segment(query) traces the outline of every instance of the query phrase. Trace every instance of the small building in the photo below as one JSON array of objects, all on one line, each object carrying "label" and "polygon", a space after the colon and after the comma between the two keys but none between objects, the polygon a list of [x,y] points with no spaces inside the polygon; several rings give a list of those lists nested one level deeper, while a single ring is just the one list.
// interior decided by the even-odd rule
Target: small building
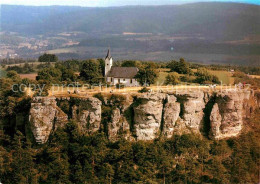
[{"label": "small building", "polygon": [[110,53],[110,51],[109,49],[106,57],[105,60],[105,74],[106,82],[111,84],[112,85],[121,84],[125,86],[131,87],[132,86],[139,86],[139,84],[135,78],[135,77],[138,72],[139,71],[137,67],[117,67],[113,66],[113,60]]}]

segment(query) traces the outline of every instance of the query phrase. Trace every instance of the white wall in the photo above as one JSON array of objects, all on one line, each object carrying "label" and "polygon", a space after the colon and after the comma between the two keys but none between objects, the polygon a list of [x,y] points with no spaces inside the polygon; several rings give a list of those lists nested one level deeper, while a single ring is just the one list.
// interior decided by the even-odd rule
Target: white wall
[{"label": "white wall", "polygon": [[125,78],[126,79],[122,78],[112,78],[112,83],[111,81],[111,77],[107,77],[107,82],[113,84],[111,85],[115,85],[119,83],[119,79],[120,79],[120,83],[125,85],[126,86],[139,86],[139,84],[136,79],[132,79],[132,83],[131,84],[131,79]]},{"label": "white wall", "polygon": [[108,59],[105,60],[105,77],[109,71],[110,71],[113,64],[113,59],[111,58],[110,60]]}]

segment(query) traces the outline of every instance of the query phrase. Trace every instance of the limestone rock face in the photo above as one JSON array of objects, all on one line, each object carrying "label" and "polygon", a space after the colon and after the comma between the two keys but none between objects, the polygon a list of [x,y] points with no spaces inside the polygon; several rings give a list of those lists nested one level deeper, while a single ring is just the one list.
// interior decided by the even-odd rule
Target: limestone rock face
[{"label": "limestone rock face", "polygon": [[68,119],[67,115],[56,105],[56,101],[55,98],[45,97],[36,97],[32,100],[30,112],[29,119],[31,125],[31,129],[35,138],[36,142],[40,143],[44,143],[48,140],[49,136],[53,130],[54,131],[57,127],[60,127],[67,123]]},{"label": "limestone rock face", "polygon": [[151,140],[157,137],[159,133],[161,123],[162,119],[163,103],[164,98],[165,100],[165,94],[156,94],[146,93],[148,94],[144,94],[137,99],[137,105],[134,109],[134,125],[136,132],[137,140]]},{"label": "limestone rock face", "polygon": [[213,107],[210,117],[211,125],[211,137],[215,139],[222,139],[230,137],[236,136],[241,132],[243,124],[243,120],[246,116],[245,114],[246,110],[245,106],[248,105],[248,101],[250,97],[250,92],[232,91],[226,91],[222,93],[218,93],[216,97],[217,97],[216,103]]},{"label": "limestone rock face", "polygon": [[80,104],[78,105],[74,105],[72,108],[72,118],[78,121],[79,124],[82,129],[83,132],[89,133],[89,134],[97,131],[100,129],[101,121],[101,105],[102,105],[101,101],[96,98],[90,97],[89,98],[79,99],[80,100]]},{"label": "limestone rock face", "polygon": [[211,112],[210,118],[211,126],[211,132],[212,136],[216,138],[217,137],[221,134],[220,131],[220,129],[222,118],[220,114],[218,105],[216,102],[216,105],[215,103]]},{"label": "limestone rock face", "polygon": [[205,101],[204,97],[204,93],[200,91],[192,93],[188,93],[183,96],[187,98],[183,100],[183,113],[181,118],[182,118],[185,125],[191,129],[196,132],[199,132],[204,114],[203,110],[204,110],[206,104]]},{"label": "limestone rock face", "polygon": [[[152,140],[161,136],[166,138],[170,138],[175,134],[180,134],[193,132],[202,133],[202,128],[204,124],[206,128],[210,127],[209,134],[212,139],[223,139],[239,135],[242,129],[244,120],[250,117],[250,115],[259,104],[260,94],[252,91],[225,91],[219,91],[215,93],[196,91],[185,92],[176,94],[156,93],[150,93],[136,94],[136,96],[132,96],[128,94],[117,94],[106,99],[103,105],[99,99],[93,97],[57,99],[53,97],[37,97],[33,98],[31,106],[29,119],[33,133],[37,142],[44,143],[48,140],[50,134],[58,128],[56,127],[61,127],[68,121],[68,117],[64,112],[67,112],[70,118],[74,119],[79,125],[83,133],[90,134],[100,130],[107,130],[109,141],[116,141],[120,139],[133,140]],[[104,123],[103,129],[101,121],[102,107],[108,109],[112,116],[109,115],[108,122]],[[57,106],[56,101],[64,111]]]},{"label": "limestone rock face", "polygon": [[167,102],[164,107],[163,122],[164,123],[163,130],[163,135],[168,138],[172,137],[176,123],[177,119],[179,118],[180,110],[180,103],[176,102],[177,100],[177,98],[173,95],[168,95],[167,98]]},{"label": "limestone rock face", "polygon": [[108,136],[110,141],[116,141],[120,139],[121,138],[123,138],[127,140],[132,140],[133,138],[131,137],[130,126],[126,119],[121,113],[119,108],[115,108],[117,109],[113,110],[111,118],[111,122],[108,123]]}]

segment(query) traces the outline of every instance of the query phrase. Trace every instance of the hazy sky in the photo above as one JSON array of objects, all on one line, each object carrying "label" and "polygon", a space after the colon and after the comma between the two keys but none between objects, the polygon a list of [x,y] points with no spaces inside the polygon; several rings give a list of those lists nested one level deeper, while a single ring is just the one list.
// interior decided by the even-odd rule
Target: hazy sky
[{"label": "hazy sky", "polygon": [[232,2],[249,3],[256,4],[260,5],[260,0],[0,0],[0,4],[24,5],[34,5],[38,6],[49,5],[61,5],[82,6],[96,7],[111,6],[115,6],[134,5],[161,5],[176,4],[180,4],[194,2],[216,1],[227,2]]}]

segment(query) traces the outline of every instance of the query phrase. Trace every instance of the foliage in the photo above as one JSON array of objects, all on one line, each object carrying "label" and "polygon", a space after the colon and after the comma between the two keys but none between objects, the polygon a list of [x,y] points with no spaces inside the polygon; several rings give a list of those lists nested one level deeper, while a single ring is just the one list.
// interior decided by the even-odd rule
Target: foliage
[{"label": "foliage", "polygon": [[9,71],[13,70],[17,72],[17,73],[21,73],[26,74],[35,72],[35,70],[33,68],[33,64],[31,64],[25,63],[23,67],[19,66],[8,66],[6,70],[7,71]]},{"label": "foliage", "polygon": [[240,71],[233,73],[233,77],[242,78],[246,77],[246,74],[242,72],[238,72]]},{"label": "foliage", "polygon": [[208,83],[220,84],[220,82],[217,76],[213,75],[210,74],[207,69],[203,68],[199,68],[195,74],[198,77],[195,80],[195,82],[202,84],[210,84]]},{"label": "foliage", "polygon": [[121,83],[117,83],[116,86],[117,89],[121,89],[125,88],[125,85]]},{"label": "foliage", "polygon": [[179,77],[178,73],[175,72],[173,73],[168,74],[167,78],[166,76],[166,80],[165,84],[168,85],[175,85],[180,83]]},{"label": "foliage", "polygon": [[41,70],[38,73],[38,77],[37,75],[36,80],[44,80],[46,81],[55,83],[56,81],[56,83],[60,81],[61,81],[62,73],[59,69],[52,67],[48,68],[45,68]]},{"label": "foliage", "polygon": [[149,88],[145,87],[142,88],[142,89],[137,92],[142,93],[144,93],[149,92]]},{"label": "foliage", "polygon": [[[61,81],[65,81],[69,83],[70,82],[75,82],[77,78],[77,77],[73,69],[70,68],[70,66],[72,66],[66,62],[62,63],[57,63],[55,64],[55,68],[61,71],[62,75],[61,73],[61,77],[60,79]],[[64,63],[67,63],[67,64],[64,65]],[[75,65],[74,68],[76,68]]]},{"label": "foliage", "polygon": [[156,70],[154,65],[150,63],[146,64],[143,67],[139,68],[139,70],[136,76],[135,77],[137,80],[141,85],[146,85],[144,86],[149,85],[154,84],[154,83],[158,77],[158,72]]},{"label": "foliage", "polygon": [[188,63],[182,58],[181,57],[179,62],[175,61],[170,61],[172,62],[168,63],[167,67],[171,69],[171,72],[176,72],[180,74],[193,74],[193,73],[189,66],[189,63]]},{"label": "foliage", "polygon": [[100,62],[93,60],[88,60],[84,62],[80,73],[80,77],[90,84],[97,84],[102,81],[103,78],[102,71],[100,64]]},{"label": "foliage", "polygon": [[46,53],[44,54],[40,56],[39,55],[38,61],[41,62],[49,62],[47,63],[53,62],[57,62],[58,61],[58,57],[54,54],[48,54]]},{"label": "foliage", "polygon": [[140,62],[132,60],[125,60],[127,61],[123,61],[121,65],[123,67],[138,67],[140,64]]},{"label": "foliage", "polygon": [[63,129],[59,128],[53,135],[48,144],[40,148],[33,148],[28,140],[19,131],[11,142],[3,133],[1,135],[0,158],[0,175],[2,182],[9,183],[16,181],[23,183],[113,183],[223,183],[257,183],[258,179],[258,165],[260,153],[260,146],[256,133],[246,133],[237,138],[221,141],[210,141],[194,134],[175,136],[171,139],[163,141],[143,142],[142,141],[132,142],[121,140],[113,143],[107,141],[105,134],[97,133],[89,136],[81,134],[76,122],[70,122]]},{"label": "foliage", "polygon": [[180,81],[185,82],[191,83],[194,82],[195,78],[194,76],[184,75],[185,76],[180,76]]}]

